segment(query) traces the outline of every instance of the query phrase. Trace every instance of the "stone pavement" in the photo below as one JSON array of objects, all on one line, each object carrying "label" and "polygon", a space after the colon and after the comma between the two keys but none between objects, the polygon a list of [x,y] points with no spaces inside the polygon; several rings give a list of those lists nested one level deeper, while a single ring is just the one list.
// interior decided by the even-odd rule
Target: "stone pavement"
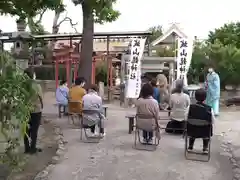
[{"label": "stone pavement", "polygon": [[224,151],[222,154],[221,152],[221,154],[230,158],[232,165],[234,176],[234,180],[239,180],[240,178],[240,140],[239,142],[240,136],[240,112],[238,107],[230,107],[226,112],[222,112],[220,118],[219,116],[219,121],[217,121],[217,123],[216,134],[220,135],[221,138],[223,143],[222,142],[222,147]]},{"label": "stone pavement", "polygon": [[[184,140],[179,136],[173,136],[163,133],[159,146],[156,151],[152,152],[132,149],[134,136],[129,134],[128,133],[128,123],[124,116],[129,113],[133,113],[134,109],[124,109],[114,105],[110,105],[108,112],[108,120],[105,121],[106,131],[106,137],[97,144],[93,143],[85,143],[80,141],[80,130],[77,128],[71,128],[66,118],[59,119],[55,119],[55,123],[61,126],[65,138],[68,142],[67,145],[67,151],[62,162],[56,165],[51,172],[49,176],[49,180],[62,180],[66,179],[71,180],[154,180],[160,179],[161,180],[233,180],[232,167],[229,160],[229,156],[223,153],[220,140],[225,139],[225,136],[214,136],[211,149],[212,149],[210,162],[200,162],[185,160],[184,153]],[[48,105],[45,108],[45,113],[49,114],[53,112],[57,113],[56,107]],[[216,132],[222,135],[226,129],[225,127],[216,129]],[[197,141],[196,146],[202,143],[201,141]],[[223,125],[224,126],[225,121],[222,121]]]}]

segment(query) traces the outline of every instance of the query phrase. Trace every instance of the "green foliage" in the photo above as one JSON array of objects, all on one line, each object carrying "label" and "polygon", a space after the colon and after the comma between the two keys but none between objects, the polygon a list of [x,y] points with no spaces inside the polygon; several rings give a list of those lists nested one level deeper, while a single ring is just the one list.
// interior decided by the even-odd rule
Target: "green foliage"
[{"label": "green foliage", "polygon": [[240,49],[236,48],[235,46],[230,44],[225,46],[219,43],[218,44],[216,43],[217,44],[212,44],[209,49],[209,57],[213,62],[213,63],[215,66],[216,71],[218,71],[223,85],[229,84],[234,85],[239,85],[239,81],[240,75],[239,70],[240,72]]},{"label": "green foliage", "polygon": [[208,38],[208,42],[212,44],[214,44],[217,39],[221,44],[223,44],[225,46],[230,44],[236,46],[238,48],[240,48],[240,22],[235,23],[223,24],[225,25],[221,27],[214,30],[215,31],[210,31]]},{"label": "green foliage", "polygon": [[[107,61],[102,61],[100,60],[96,62],[96,67],[95,72],[96,76],[95,77],[96,83],[100,82],[104,82],[105,85],[107,85],[107,78],[108,72]],[[116,75],[116,71],[115,68],[112,68],[112,74],[113,80]]]},{"label": "green foliage", "polygon": [[162,26],[160,25],[156,26],[154,26],[148,29],[148,31],[151,31],[152,33],[152,34],[149,38],[150,42],[152,42],[162,35],[163,34],[162,30]]},{"label": "green foliage", "polygon": [[118,0],[72,0],[75,5],[81,4],[84,8],[84,11],[89,13],[87,14],[92,14],[94,17],[94,21],[97,23],[104,24],[102,23],[108,22],[112,22],[114,21],[119,17],[120,13],[120,12],[114,9],[113,6],[116,2]]},{"label": "green foliage", "polygon": [[7,52],[2,52],[0,55],[0,68],[1,72],[0,77],[0,133],[4,140],[5,144],[4,153],[0,157],[0,163],[3,163],[8,166],[16,166],[20,163],[18,154],[17,153],[18,148],[21,138],[25,133],[31,109],[32,109],[31,98],[35,93],[32,87],[32,81],[27,77],[14,65],[14,61],[11,57]]},{"label": "green foliage", "polygon": [[[156,50],[157,56],[164,57],[174,57],[175,55],[175,51],[173,47],[168,47],[168,48],[164,46],[159,47],[158,45],[157,47],[153,47],[153,50]],[[162,26],[160,25],[156,25],[158,26],[154,26],[148,29],[148,31],[152,32],[152,34],[149,38],[149,41],[152,42],[158,38],[163,34],[162,30]]]},{"label": "green foliage", "polygon": [[45,8],[53,10],[59,8],[63,9],[64,7],[62,0],[30,0],[26,1],[18,0],[1,0],[0,3],[0,14],[8,14],[13,16],[17,16],[20,20],[24,20],[28,17],[35,17],[38,13],[41,10],[45,9]]},{"label": "green foliage", "polygon": [[[34,67],[34,71],[36,75],[36,78],[39,80],[55,80],[55,66],[47,65],[41,65],[43,66]],[[59,65],[59,77],[60,81],[62,79],[66,79],[66,69],[64,65]]]},{"label": "green foliage", "polygon": [[157,51],[157,55],[161,57],[175,57],[175,52],[174,48],[170,47],[169,48],[163,47],[161,47],[156,50]]},{"label": "green foliage", "polygon": [[118,0],[72,0],[75,5],[81,4],[80,5],[82,6],[83,18],[83,29],[81,51],[81,62],[79,68],[79,75],[84,77],[88,83],[89,82],[91,81],[91,74],[89,73],[91,70],[92,65],[91,61],[88,61],[92,58],[93,50],[93,46],[94,26],[94,22],[102,24],[106,22],[110,22],[114,21],[118,18],[120,14],[119,11],[115,10],[113,6],[116,2]]},{"label": "green foliage", "polygon": [[220,75],[221,80],[223,85],[230,84],[234,85],[238,85],[239,83],[240,73],[239,75],[240,67],[240,22],[235,22],[237,23],[231,23],[225,24],[221,27],[214,30],[209,33],[208,41],[209,45],[208,48],[208,52],[207,52],[210,60],[212,61]]},{"label": "green foliage", "polygon": [[200,78],[205,76],[206,72],[206,65],[208,64],[209,60],[206,53],[207,48],[202,42],[196,41],[194,44],[194,48],[192,56],[192,59],[188,74],[189,83],[194,83],[194,84],[199,82]]},{"label": "green foliage", "polygon": [[104,61],[100,61],[96,63],[96,83],[101,82],[99,81],[104,82],[105,86],[107,83],[107,62]]},{"label": "green foliage", "polygon": [[213,66],[216,72],[218,72],[220,77],[222,87],[229,84],[234,85],[239,85],[240,73],[239,75],[240,67],[240,49],[236,48],[234,45],[228,44],[230,45],[225,45],[221,44],[217,39],[214,44],[204,44],[202,43],[196,44],[193,52],[191,65],[189,71],[188,75],[191,80],[190,81],[195,83],[199,81],[199,76],[205,76],[207,73],[207,67],[209,64]]},{"label": "green foliage", "polygon": [[43,25],[42,26],[41,22],[35,22],[33,17],[29,17],[27,23],[30,30],[31,34],[38,35],[42,35],[46,34],[46,32]]}]

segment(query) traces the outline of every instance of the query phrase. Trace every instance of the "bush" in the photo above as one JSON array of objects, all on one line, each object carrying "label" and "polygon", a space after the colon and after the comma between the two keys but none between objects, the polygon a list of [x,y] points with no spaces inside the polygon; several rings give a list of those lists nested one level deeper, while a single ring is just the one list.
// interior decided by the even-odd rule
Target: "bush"
[{"label": "bush", "polygon": [[10,168],[12,166],[16,168],[21,162],[21,157],[15,152],[18,152],[21,139],[26,133],[26,129],[31,111],[33,107],[31,100],[31,97],[36,93],[32,87],[32,80],[28,77],[22,73],[22,71],[15,66],[14,62],[15,60],[6,52],[0,52],[0,67],[1,71],[0,76],[0,136],[2,141],[7,142],[5,148],[1,142],[1,149],[3,152],[0,157],[0,164],[6,165]]},{"label": "bush", "polygon": [[211,46],[209,56],[215,65],[217,73],[218,72],[221,79],[221,82],[223,86],[228,85],[239,85],[240,83],[239,81],[240,77],[240,49],[238,49],[234,46],[232,45],[224,46],[220,44],[215,44]]},{"label": "bush", "polygon": [[[55,80],[55,66],[53,65],[44,65],[40,66],[36,66],[35,65],[34,70],[36,74],[36,78],[40,80]],[[105,61],[100,61],[100,60],[96,62],[96,74],[95,79],[96,77],[96,83],[101,82],[99,81],[104,82],[105,85],[107,85],[107,62]],[[62,79],[66,79],[66,70],[64,65],[59,65],[59,72],[58,79],[60,80]],[[115,75],[115,71],[113,68],[113,78]],[[73,74],[73,69],[72,72]]]},{"label": "bush", "polygon": [[192,56],[192,60],[188,75],[189,79],[194,83],[196,83],[199,81],[199,77],[203,76],[205,77],[207,73],[207,68],[208,64],[210,64],[214,66],[215,71],[219,74],[222,88],[226,85],[236,85],[236,86],[240,84],[239,80],[240,78],[240,49],[238,49],[234,46],[233,45],[223,46],[221,43],[217,42],[215,44],[211,44],[202,46],[195,46],[194,51]]},{"label": "bush", "polygon": [[96,83],[101,82],[99,81],[104,82],[105,85],[107,85],[107,62],[105,61],[100,61],[100,60],[96,62]]},{"label": "bush", "polygon": [[[55,80],[55,66],[53,65],[46,65],[41,66],[38,66],[34,67],[34,70],[36,74],[36,78],[40,80]],[[66,70],[64,65],[59,65],[59,72],[58,79],[66,79]]]},{"label": "bush", "polygon": [[192,59],[188,74],[188,83],[191,84],[196,84],[200,82],[201,82],[201,78],[205,76],[207,72],[206,69],[206,65],[207,65],[209,60],[206,56],[206,52],[205,48],[207,47],[203,46],[202,46],[200,42],[196,42],[195,45],[192,56]]}]

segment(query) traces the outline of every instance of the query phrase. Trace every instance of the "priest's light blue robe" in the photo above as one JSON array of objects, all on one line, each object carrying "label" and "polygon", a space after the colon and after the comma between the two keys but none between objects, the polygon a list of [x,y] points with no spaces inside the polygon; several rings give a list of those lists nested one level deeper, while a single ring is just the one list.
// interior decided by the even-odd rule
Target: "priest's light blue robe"
[{"label": "priest's light blue robe", "polygon": [[207,78],[206,76],[205,86],[207,93],[206,104],[212,107],[214,114],[215,115],[219,115],[219,109],[220,91],[220,80],[219,75],[215,72],[211,72],[213,73],[208,73]]}]

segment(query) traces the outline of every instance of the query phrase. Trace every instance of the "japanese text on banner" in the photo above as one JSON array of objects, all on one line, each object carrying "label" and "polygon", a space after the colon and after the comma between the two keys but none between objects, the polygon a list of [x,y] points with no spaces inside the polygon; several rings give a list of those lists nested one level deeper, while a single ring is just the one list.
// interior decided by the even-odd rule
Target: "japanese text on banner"
[{"label": "japanese text on banner", "polygon": [[184,38],[180,38],[179,40],[178,38],[178,48],[177,65],[177,79],[182,79],[184,80],[184,84],[187,85],[187,74],[190,66],[192,55],[193,45],[193,41],[189,40],[191,39]]},{"label": "japanese text on banner", "polygon": [[130,61],[129,76],[127,84],[127,89],[126,96],[129,98],[136,98],[139,96],[141,87],[141,60],[144,50],[145,43],[145,39],[144,39],[136,38],[138,39],[133,39],[131,43],[131,52]]}]

